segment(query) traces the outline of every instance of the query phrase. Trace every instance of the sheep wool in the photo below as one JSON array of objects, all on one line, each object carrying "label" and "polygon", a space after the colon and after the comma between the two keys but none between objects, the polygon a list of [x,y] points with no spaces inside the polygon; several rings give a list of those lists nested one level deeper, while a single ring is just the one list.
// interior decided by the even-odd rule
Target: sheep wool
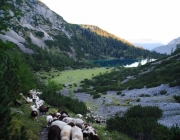
[{"label": "sheep wool", "polygon": [[71,131],[71,126],[70,125],[66,125],[62,128],[61,133],[61,140],[69,140],[70,139]]},{"label": "sheep wool", "polygon": [[51,126],[56,125],[62,130],[62,128],[66,125],[68,124],[59,120],[56,120],[52,122],[51,125]]},{"label": "sheep wool", "polygon": [[71,130],[72,140],[83,140],[83,134],[80,128],[76,126],[72,127]]}]

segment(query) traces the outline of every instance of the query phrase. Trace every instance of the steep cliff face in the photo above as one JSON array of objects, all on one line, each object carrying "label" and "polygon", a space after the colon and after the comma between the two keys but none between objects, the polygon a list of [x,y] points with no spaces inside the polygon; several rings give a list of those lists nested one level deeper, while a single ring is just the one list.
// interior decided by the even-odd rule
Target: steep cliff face
[{"label": "steep cliff face", "polygon": [[[20,0],[14,0],[12,1],[11,2],[11,9],[10,13],[13,18],[11,19],[11,23],[9,23],[9,31],[5,32],[3,33],[5,34],[0,34],[0,38],[5,41],[6,40],[10,41],[18,45],[21,50],[27,53],[33,53],[32,50],[24,46],[24,43],[28,43],[27,40],[30,39],[32,43],[40,47],[44,48],[47,46],[44,42],[44,41],[49,40],[53,40],[53,39],[52,35],[61,34],[65,35],[66,37],[70,39],[72,34],[72,32],[65,28],[67,27],[67,23],[62,17],[58,15],[54,12],[49,9],[46,5],[42,3],[38,0],[30,0],[26,1]],[[38,31],[39,33],[43,32],[44,36],[38,36]],[[17,11],[18,12],[18,16],[16,16]]]}]

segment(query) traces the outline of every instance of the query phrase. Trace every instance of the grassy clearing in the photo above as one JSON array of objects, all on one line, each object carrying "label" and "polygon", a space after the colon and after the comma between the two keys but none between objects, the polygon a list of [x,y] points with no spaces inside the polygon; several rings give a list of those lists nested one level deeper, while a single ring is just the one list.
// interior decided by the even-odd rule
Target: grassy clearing
[{"label": "grassy clearing", "polygon": [[96,68],[94,69],[90,69],[74,70],[69,70],[61,72],[61,75],[52,79],[53,80],[58,83],[65,84],[72,84],[74,83],[79,84],[80,82],[81,81],[85,79],[92,79],[92,77],[101,74],[99,73],[104,73],[112,71],[110,69],[102,68]]},{"label": "grassy clearing", "polygon": [[104,124],[98,125],[100,124],[94,124],[96,123],[92,124],[93,128],[95,128],[100,139],[103,140],[132,140],[134,139],[130,138],[127,136],[119,132],[115,131],[110,131],[112,132],[108,131],[107,132],[106,126]]},{"label": "grassy clearing", "polygon": [[104,73],[109,72],[113,69],[99,68],[94,68],[92,69],[87,69],[69,70],[63,71],[61,72],[56,70],[52,70],[49,72],[44,72],[44,71],[36,73],[36,77],[37,76],[42,79],[43,77],[47,77],[46,78],[45,80],[50,79],[60,84],[72,84],[76,83],[78,86],[80,82],[81,81],[85,79],[93,79],[91,78],[100,74],[100,73]]}]

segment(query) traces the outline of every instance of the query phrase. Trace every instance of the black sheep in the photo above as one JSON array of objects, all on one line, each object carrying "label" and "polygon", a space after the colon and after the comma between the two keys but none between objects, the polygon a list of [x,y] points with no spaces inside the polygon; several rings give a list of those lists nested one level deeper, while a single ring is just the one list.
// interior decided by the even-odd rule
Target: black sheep
[{"label": "black sheep", "polygon": [[60,140],[61,138],[60,137],[60,133],[61,131],[59,127],[55,125],[53,125],[49,128],[48,135],[48,140]]},{"label": "black sheep", "polygon": [[40,106],[39,111],[39,112],[43,114],[43,113],[47,114],[45,113],[48,112],[50,107],[45,107],[44,105]]},{"label": "black sheep", "polygon": [[31,111],[31,115],[33,118],[33,120],[36,120],[38,115],[38,112],[36,110],[32,110],[34,111]]}]

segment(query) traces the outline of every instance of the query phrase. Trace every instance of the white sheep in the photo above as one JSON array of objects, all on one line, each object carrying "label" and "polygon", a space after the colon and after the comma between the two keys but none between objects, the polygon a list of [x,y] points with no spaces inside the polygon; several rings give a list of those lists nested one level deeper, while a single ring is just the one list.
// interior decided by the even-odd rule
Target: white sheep
[{"label": "white sheep", "polygon": [[66,117],[61,120],[66,123],[73,121],[74,118],[70,117]]},{"label": "white sheep", "polygon": [[80,128],[76,126],[74,126],[71,128],[71,132],[72,140],[83,140],[83,134]]},{"label": "white sheep", "polygon": [[79,118],[82,118],[84,116],[80,114],[75,115]]},{"label": "white sheep", "polygon": [[33,105],[29,107],[32,109],[30,110],[34,111],[38,111],[38,110],[35,105]]},{"label": "white sheep", "polygon": [[82,127],[84,123],[84,121],[83,120],[78,118],[75,118],[71,121],[74,122],[75,125],[82,129]]},{"label": "white sheep", "polygon": [[38,108],[44,104],[44,101],[42,100],[37,100],[35,103],[37,108]]},{"label": "white sheep", "polygon": [[62,131],[62,128],[66,125],[68,124],[64,122],[59,120],[55,120],[57,121],[53,121],[51,124],[51,126],[53,125],[57,125]]},{"label": "white sheep", "polygon": [[32,103],[33,101],[31,98],[27,97],[26,99],[26,103]]},{"label": "white sheep", "polygon": [[36,94],[40,94],[39,95],[43,93],[41,92],[36,92]]},{"label": "white sheep", "polygon": [[75,118],[72,120],[76,125],[78,123],[83,124],[85,122],[81,119],[79,118]]},{"label": "white sheep", "polygon": [[46,117],[47,127],[50,126],[50,125],[53,120],[53,119],[52,115],[49,115]]},{"label": "white sheep", "polygon": [[61,132],[60,136],[61,134],[61,140],[69,140],[70,139],[71,131],[71,126],[70,125],[66,125],[62,128]]}]

